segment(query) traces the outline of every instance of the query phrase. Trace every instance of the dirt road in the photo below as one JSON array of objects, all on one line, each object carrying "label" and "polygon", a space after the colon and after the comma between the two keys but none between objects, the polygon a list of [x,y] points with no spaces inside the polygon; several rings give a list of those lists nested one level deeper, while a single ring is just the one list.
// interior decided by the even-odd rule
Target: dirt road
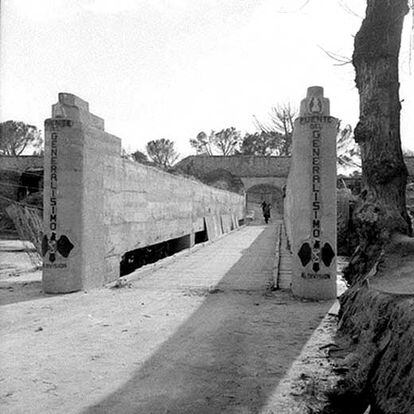
[{"label": "dirt road", "polygon": [[[182,254],[158,268],[136,272],[133,281],[120,288],[53,296],[40,293],[39,274],[2,275],[1,284],[1,363],[0,392],[2,413],[155,413],[265,413],[270,414],[309,413],[309,407],[320,407],[320,390],[332,380],[329,363],[320,347],[329,342],[334,331],[333,317],[327,316],[333,302],[304,302],[295,300],[288,292],[269,292],[267,288],[271,279],[275,241],[275,227],[271,226],[248,226],[192,253]],[[31,282],[23,287],[26,279]]]}]

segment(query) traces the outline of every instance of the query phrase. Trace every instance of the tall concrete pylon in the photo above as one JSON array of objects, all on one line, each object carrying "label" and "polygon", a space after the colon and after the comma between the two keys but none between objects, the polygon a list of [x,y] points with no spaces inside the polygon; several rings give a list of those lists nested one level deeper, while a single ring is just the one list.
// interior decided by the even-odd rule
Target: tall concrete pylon
[{"label": "tall concrete pylon", "polygon": [[104,259],[103,248],[105,237],[105,229],[102,223],[104,219],[104,193],[103,188],[105,159],[113,152],[112,164],[116,164],[116,155],[121,153],[121,140],[104,131],[104,120],[89,112],[89,104],[75,95],[60,92],[58,103],[52,106],[52,118],[45,120],[44,190],[44,234],[42,242],[43,258],[43,275],[42,280],[43,290],[47,293],[66,293],[103,285],[108,275],[114,280],[119,274],[119,256]]},{"label": "tall concrete pylon", "polygon": [[336,282],[337,272],[336,249],[336,225],[337,221],[336,190],[336,140],[338,120],[330,115],[329,99],[323,97],[323,88],[318,86],[308,87],[306,98],[301,103],[299,117],[295,120],[292,147],[292,158],[286,193],[285,206],[285,220],[292,251],[292,293],[298,297],[319,300],[336,298]]}]

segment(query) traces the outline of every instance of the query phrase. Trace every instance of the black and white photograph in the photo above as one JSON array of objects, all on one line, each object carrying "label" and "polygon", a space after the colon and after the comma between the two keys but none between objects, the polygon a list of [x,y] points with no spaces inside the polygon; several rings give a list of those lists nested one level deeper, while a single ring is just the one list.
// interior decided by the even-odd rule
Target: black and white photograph
[{"label": "black and white photograph", "polygon": [[0,0],[0,413],[13,414],[414,414],[414,0]]}]

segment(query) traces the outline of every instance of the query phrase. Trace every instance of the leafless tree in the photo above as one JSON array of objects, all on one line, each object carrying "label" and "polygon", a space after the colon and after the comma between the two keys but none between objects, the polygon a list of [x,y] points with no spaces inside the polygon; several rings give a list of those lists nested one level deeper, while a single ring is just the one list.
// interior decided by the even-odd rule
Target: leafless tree
[{"label": "leafless tree", "polygon": [[290,103],[280,104],[272,108],[270,113],[269,120],[265,122],[260,121],[254,116],[256,126],[261,132],[270,133],[277,133],[282,135],[282,140],[278,155],[283,156],[287,156],[291,154],[292,139],[293,131],[293,124],[298,112]]}]

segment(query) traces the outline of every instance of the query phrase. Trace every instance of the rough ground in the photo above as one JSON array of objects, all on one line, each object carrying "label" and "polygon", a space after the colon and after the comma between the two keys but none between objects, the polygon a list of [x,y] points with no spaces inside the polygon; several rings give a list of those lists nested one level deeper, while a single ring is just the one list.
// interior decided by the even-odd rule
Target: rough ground
[{"label": "rough ground", "polygon": [[[333,413],[338,414],[342,412],[363,413],[369,405],[371,414],[414,414],[414,284],[413,280],[414,264],[414,239],[406,236],[396,236],[384,249],[383,255],[362,282],[354,284],[341,298],[341,317],[338,343],[346,355],[342,362],[345,375],[335,390],[335,397],[332,402]],[[348,411],[339,411],[335,405],[348,407]],[[350,394],[355,403],[351,410],[349,406]]]},{"label": "rough ground", "polygon": [[[266,290],[271,280],[275,241],[275,227],[271,225],[245,227],[211,244],[177,256],[157,266],[137,271],[130,281],[117,288],[108,288],[65,295],[45,295],[41,293],[40,272],[22,272],[21,265],[25,252],[4,255],[7,245],[3,245],[0,264],[1,336],[0,353],[1,357],[0,392],[2,413],[238,413],[265,413],[269,414],[312,413],[323,405],[322,393],[335,380],[325,353],[335,331],[335,317],[327,315],[334,302],[304,302],[296,300],[287,292]],[[21,267],[13,271],[13,263]]]}]

